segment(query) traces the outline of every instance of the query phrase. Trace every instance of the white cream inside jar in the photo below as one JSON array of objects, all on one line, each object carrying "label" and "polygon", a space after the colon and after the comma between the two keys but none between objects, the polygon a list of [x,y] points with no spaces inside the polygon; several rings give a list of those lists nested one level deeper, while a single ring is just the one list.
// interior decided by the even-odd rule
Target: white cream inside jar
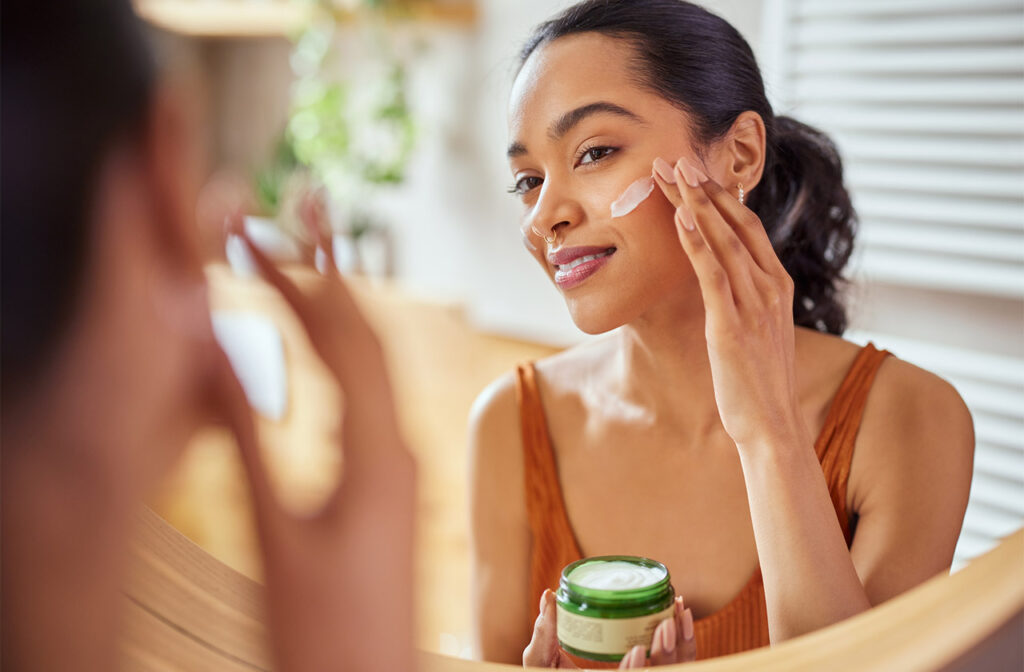
[{"label": "white cream inside jar", "polygon": [[583,565],[575,569],[569,576],[569,580],[579,586],[592,589],[607,590],[626,590],[646,587],[654,585],[663,580],[667,574],[666,570],[661,567],[647,567],[624,561],[615,560],[604,562],[595,562]]}]

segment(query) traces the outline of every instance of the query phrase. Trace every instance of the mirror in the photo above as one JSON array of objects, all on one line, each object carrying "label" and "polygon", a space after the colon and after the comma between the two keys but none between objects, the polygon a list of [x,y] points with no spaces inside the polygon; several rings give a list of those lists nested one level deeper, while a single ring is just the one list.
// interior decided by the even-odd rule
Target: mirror
[{"label": "mirror", "polygon": [[[1019,221],[1024,205],[1019,189],[1020,163],[1001,147],[1018,147],[1023,140],[1010,108],[1016,74],[998,64],[1020,53],[1024,36],[1001,33],[989,65],[947,67],[965,38],[955,28],[978,20],[966,2],[925,25],[925,17],[808,8],[798,30],[781,16],[762,17],[763,1],[706,2],[746,35],[763,66],[779,112],[794,106],[835,138],[847,163],[847,177],[862,219],[860,254],[853,259],[854,282],[849,291],[853,340],[874,342],[954,383],[972,410],[978,439],[973,496],[954,564],[959,568],[1020,526],[1024,516],[1021,479],[1024,363],[1021,259]],[[421,115],[421,143],[405,186],[379,198],[379,216],[387,219],[390,237],[361,243],[367,278],[352,281],[388,346],[404,427],[421,464],[419,647],[459,658],[469,654],[471,634],[466,466],[466,421],[472,401],[486,385],[522,362],[540,359],[585,339],[572,324],[562,300],[523,251],[519,239],[520,205],[501,194],[506,179],[506,106],[515,49],[535,25],[556,11],[549,2],[479,2],[466,12],[474,16],[418,28],[427,45],[409,78],[433,83],[433,93],[412,101]],[[223,263],[210,268],[216,310],[265,317],[281,339],[286,381],[266,384],[269,399],[288,399],[278,422],[264,421],[267,450],[287,499],[297,508],[312,506],[325,490],[334,454],[325,438],[332,422],[332,397],[293,321],[269,293],[237,277]],[[291,114],[287,107],[292,45],[274,36],[255,40],[217,42],[197,55],[208,73],[214,146],[220,163],[238,168],[257,164]],[[177,474],[154,504],[155,509],[212,554],[250,577],[259,578],[240,474],[225,436],[210,433],[198,438]],[[907,36],[939,23],[950,36],[934,38],[944,58],[918,49]],[[192,38],[182,37],[170,49],[197,50]],[[993,14],[985,26],[1014,23]],[[978,76],[992,87],[978,93]]]}]

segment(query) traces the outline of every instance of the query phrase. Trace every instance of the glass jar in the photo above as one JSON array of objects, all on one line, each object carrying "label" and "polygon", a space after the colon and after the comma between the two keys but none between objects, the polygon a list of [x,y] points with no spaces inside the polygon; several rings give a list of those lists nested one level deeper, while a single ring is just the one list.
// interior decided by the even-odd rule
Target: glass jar
[{"label": "glass jar", "polygon": [[617,663],[634,646],[643,645],[649,656],[654,630],[661,621],[672,616],[675,592],[667,569],[662,563],[642,557],[617,555],[592,557],[573,562],[563,569],[557,594],[557,635],[561,647],[573,655],[590,660]]}]

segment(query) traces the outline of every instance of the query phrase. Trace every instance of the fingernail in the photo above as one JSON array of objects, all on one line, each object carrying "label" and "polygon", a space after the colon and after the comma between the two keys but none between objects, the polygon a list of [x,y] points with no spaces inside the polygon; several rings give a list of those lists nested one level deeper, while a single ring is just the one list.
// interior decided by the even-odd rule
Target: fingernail
[{"label": "fingernail", "polygon": [[662,633],[662,649],[666,652],[670,654],[676,650],[676,619],[672,618],[673,619],[666,619],[666,623]]},{"label": "fingernail", "polygon": [[667,183],[674,184],[677,182],[671,164],[660,157],[657,157],[654,161],[654,169],[660,178]]},{"label": "fingernail", "polygon": [[542,615],[545,610],[547,603],[547,596],[551,589],[545,589],[541,596],[539,606],[539,610]]},{"label": "fingernail", "polygon": [[683,617],[683,635],[685,640],[691,640],[694,635],[694,623],[692,613],[692,611],[688,608],[684,610]]},{"label": "fingernail", "polygon": [[628,655],[629,660],[628,667],[636,667],[641,666],[645,663],[646,653],[642,645],[635,645],[630,651]]},{"label": "fingernail", "polygon": [[676,217],[685,230],[692,231],[695,229],[694,224],[690,217],[688,212],[686,212],[682,206],[676,210]]},{"label": "fingernail", "polygon": [[699,186],[699,182],[695,174],[693,166],[683,158],[680,158],[676,165],[676,169],[682,177],[685,183],[691,187],[695,188]]}]

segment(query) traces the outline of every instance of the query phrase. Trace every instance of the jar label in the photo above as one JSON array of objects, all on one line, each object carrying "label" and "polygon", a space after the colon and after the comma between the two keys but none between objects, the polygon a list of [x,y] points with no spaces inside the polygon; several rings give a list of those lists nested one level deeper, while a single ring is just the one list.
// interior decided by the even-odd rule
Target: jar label
[{"label": "jar label", "polygon": [[641,645],[649,649],[655,629],[661,621],[672,616],[674,604],[660,612],[640,617],[617,619],[610,619],[589,617],[570,612],[559,605],[557,617],[557,636],[561,644],[583,652],[608,655],[625,655],[633,646]]}]

